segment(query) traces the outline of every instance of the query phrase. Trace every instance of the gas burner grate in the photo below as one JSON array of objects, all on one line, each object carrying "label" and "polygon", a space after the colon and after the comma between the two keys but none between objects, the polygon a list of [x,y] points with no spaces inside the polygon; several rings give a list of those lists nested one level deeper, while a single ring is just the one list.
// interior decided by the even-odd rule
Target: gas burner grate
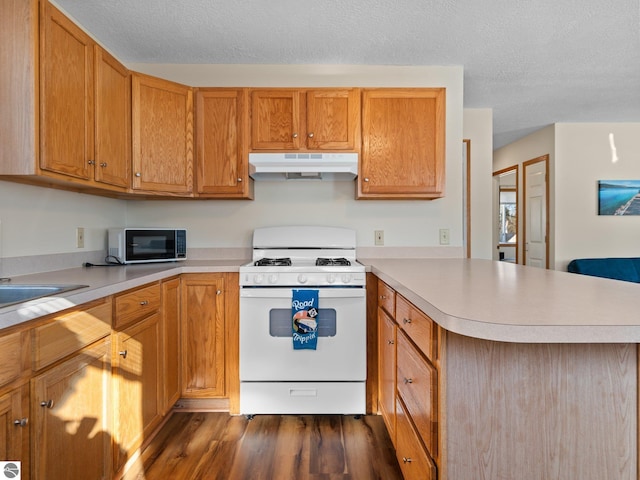
[{"label": "gas burner grate", "polygon": [[254,262],[254,266],[291,266],[292,264],[291,259],[287,257],[281,258],[262,258]]},{"label": "gas burner grate", "polygon": [[342,257],[340,258],[323,258],[321,257],[316,259],[316,266],[350,266],[351,262],[347,259]]}]

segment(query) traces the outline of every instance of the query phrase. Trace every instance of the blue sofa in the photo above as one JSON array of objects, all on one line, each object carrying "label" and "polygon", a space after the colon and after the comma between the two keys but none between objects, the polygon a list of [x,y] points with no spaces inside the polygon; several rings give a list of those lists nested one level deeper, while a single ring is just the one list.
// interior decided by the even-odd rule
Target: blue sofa
[{"label": "blue sofa", "polygon": [[569,263],[567,268],[568,272],[626,281],[631,282],[640,283],[640,258],[617,258],[594,258],[574,259]]}]

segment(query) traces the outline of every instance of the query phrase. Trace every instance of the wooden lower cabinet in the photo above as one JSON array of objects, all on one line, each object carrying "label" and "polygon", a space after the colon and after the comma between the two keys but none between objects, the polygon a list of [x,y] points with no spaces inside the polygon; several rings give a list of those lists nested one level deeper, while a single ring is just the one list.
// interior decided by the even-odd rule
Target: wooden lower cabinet
[{"label": "wooden lower cabinet", "polygon": [[162,282],[162,326],[161,330],[162,336],[162,358],[163,364],[162,387],[162,414],[166,415],[180,397],[181,392],[180,351],[180,281],[178,277]]},{"label": "wooden lower cabinet", "polygon": [[396,450],[396,456],[405,480],[437,480],[437,475],[436,467],[422,446],[417,434],[406,411],[400,398],[398,397],[396,403],[396,427],[397,431]]},{"label": "wooden lower cabinet", "polygon": [[378,309],[379,332],[379,349],[378,353],[379,365],[378,390],[378,407],[384,421],[393,444],[396,445],[396,414],[395,410],[396,394],[396,336],[397,326],[391,317],[381,308]]},{"label": "wooden lower cabinet", "polygon": [[182,395],[188,398],[221,397],[226,395],[225,382],[225,274],[187,274],[182,276],[182,311],[181,315],[182,329]]},{"label": "wooden lower cabinet", "polygon": [[111,479],[110,451],[111,447],[109,389],[110,341],[108,337],[84,349],[68,359],[36,376],[31,381],[31,401],[32,479],[37,480],[51,479],[80,480]]},{"label": "wooden lower cabinet", "polygon": [[10,391],[0,396],[0,461],[21,461],[21,477],[29,480],[29,386],[26,384]]},{"label": "wooden lower cabinet", "polygon": [[162,360],[160,354],[160,313],[154,313],[124,330],[113,334],[113,375],[114,393],[113,402],[115,407],[114,430],[114,471],[118,471],[135,452],[158,425],[162,418],[161,411],[160,392]]}]

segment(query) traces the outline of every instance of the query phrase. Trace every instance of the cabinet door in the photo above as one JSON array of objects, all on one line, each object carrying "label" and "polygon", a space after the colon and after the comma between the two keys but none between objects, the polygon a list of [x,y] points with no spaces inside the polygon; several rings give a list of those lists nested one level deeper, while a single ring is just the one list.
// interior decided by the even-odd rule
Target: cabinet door
[{"label": "cabinet door", "polygon": [[182,323],[182,357],[183,367],[182,376],[184,397],[224,397],[226,393],[225,388],[225,357],[224,274],[192,274],[183,276],[182,285],[181,319]]},{"label": "cabinet door", "polygon": [[378,391],[379,410],[382,415],[390,437],[394,445],[396,444],[396,429],[395,412],[396,390],[396,324],[382,308],[378,308],[379,336],[378,358],[379,366],[379,393]]},{"label": "cabinet door", "polygon": [[300,92],[296,90],[279,89],[275,90],[253,90],[251,96],[251,145],[253,149],[276,150],[298,150],[300,146],[302,131],[300,111]]},{"label": "cabinet door", "polygon": [[444,195],[445,143],[445,88],[437,89],[363,89],[362,122],[362,155],[358,183],[358,197],[397,198],[436,198]]},{"label": "cabinet door", "polygon": [[246,149],[247,101],[247,89],[199,89],[196,93],[196,137],[197,141],[196,158],[197,192],[202,196],[228,198],[250,198],[252,194],[248,172],[248,157]]},{"label": "cabinet door", "polygon": [[88,180],[93,177],[94,127],[93,117],[94,113],[94,63],[93,59],[94,43],[92,39],[48,2],[41,3],[41,50],[40,54],[41,90],[40,94],[41,150],[41,168],[80,179]]},{"label": "cabinet door", "polygon": [[95,51],[95,69],[96,73],[95,88],[95,180],[102,183],[124,188],[130,187],[131,142],[131,81],[129,71],[113,57],[97,45]]},{"label": "cabinet door", "polygon": [[0,461],[20,461],[22,478],[29,479],[29,413],[28,396],[29,392],[28,383],[23,386],[15,389],[4,395],[0,396]]},{"label": "cabinet door", "polygon": [[332,90],[311,90],[306,93],[307,120],[306,133],[306,144],[309,149],[359,150],[360,146],[360,89],[354,89]]},{"label": "cabinet door", "polygon": [[162,404],[162,415],[166,414],[178,400],[181,393],[180,374],[180,278],[175,278],[162,283],[162,334],[163,338],[162,345],[163,371],[162,380],[163,387]]},{"label": "cabinet door", "polygon": [[132,123],[133,163],[133,189],[145,191],[184,194],[192,193],[193,178],[193,106],[192,91],[189,87],[150,76],[134,73],[132,77]]},{"label": "cabinet door", "polygon": [[162,361],[159,354],[160,328],[159,313],[155,313],[125,330],[114,334],[113,374],[114,380],[116,452],[114,456],[115,464],[115,471],[119,470],[132,453],[141,446],[142,442],[153,430],[161,420],[160,409],[160,380]]},{"label": "cabinet door", "polygon": [[32,437],[33,479],[45,479],[92,480],[110,478],[110,424],[108,416],[109,400],[108,380],[109,376],[109,340],[103,340],[80,352],[76,356],[32,379],[32,390],[31,395],[33,422],[31,431]]},{"label": "cabinet door", "polygon": [[400,399],[398,397],[396,406],[397,416],[397,433],[396,456],[405,480],[437,480],[437,475],[436,466],[426,452],[417,436],[406,411]]}]

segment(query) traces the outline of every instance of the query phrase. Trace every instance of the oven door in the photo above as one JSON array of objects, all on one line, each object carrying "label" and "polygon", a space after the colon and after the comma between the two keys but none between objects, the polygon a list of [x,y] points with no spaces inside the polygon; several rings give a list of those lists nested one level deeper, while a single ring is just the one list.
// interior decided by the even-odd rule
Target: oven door
[{"label": "oven door", "polygon": [[240,381],[366,381],[366,288],[319,288],[318,340],[316,350],[294,350],[292,338],[292,319],[291,312],[292,288],[242,288],[240,294]]}]

